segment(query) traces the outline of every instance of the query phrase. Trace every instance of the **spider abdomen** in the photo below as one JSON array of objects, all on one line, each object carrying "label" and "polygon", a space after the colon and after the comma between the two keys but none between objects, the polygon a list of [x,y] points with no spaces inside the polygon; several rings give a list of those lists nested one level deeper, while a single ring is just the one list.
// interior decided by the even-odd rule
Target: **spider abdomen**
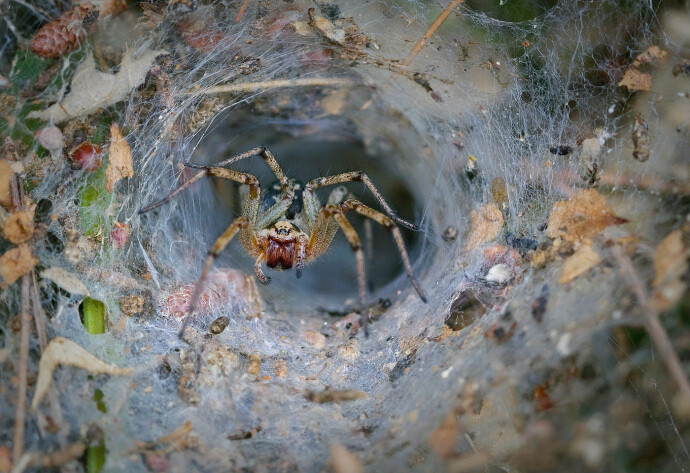
[{"label": "spider abdomen", "polygon": [[286,270],[292,268],[295,254],[295,244],[294,240],[283,241],[279,241],[270,237],[268,243],[266,250],[266,263],[269,268],[280,269]]}]

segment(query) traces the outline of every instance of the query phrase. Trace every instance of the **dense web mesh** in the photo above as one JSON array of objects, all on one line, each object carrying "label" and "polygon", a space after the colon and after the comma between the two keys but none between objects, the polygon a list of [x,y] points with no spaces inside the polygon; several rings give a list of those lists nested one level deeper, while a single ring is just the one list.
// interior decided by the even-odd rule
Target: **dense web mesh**
[{"label": "dense web mesh", "polygon": [[[98,30],[76,50],[53,61],[30,56],[25,47],[38,27],[67,9],[67,5],[9,0],[0,3],[0,74],[8,79],[0,132],[21,142],[22,179],[45,236],[33,240],[39,296],[49,336],[69,338],[103,361],[134,369],[131,375],[111,376],[68,367],[55,370],[52,392],[27,418],[26,450],[47,453],[88,437],[87,459],[69,466],[90,471],[88,456],[105,446],[105,471],[163,471],[161,464],[177,471],[319,471],[341,467],[346,458],[332,445],[343,445],[367,471],[575,470],[684,471],[690,461],[685,445],[687,410],[645,330],[645,308],[636,298],[620,259],[631,258],[644,284],[654,279],[653,253],[660,240],[688,220],[688,75],[671,73],[674,65],[688,56],[690,18],[686,5],[611,0],[551,2],[453,2],[454,10],[416,55],[409,54],[447,4],[422,1],[285,1],[214,2],[141,3],[107,15],[114,2],[99,3]],[[219,258],[184,341],[178,337],[181,319],[209,248],[241,209],[237,184],[205,178],[160,208],[141,216],[137,211],[161,199],[194,174],[181,163],[211,164],[259,145],[269,147],[288,176],[302,180],[353,170],[367,171],[402,218],[418,223],[420,231],[404,231],[415,274],[429,299],[425,305],[408,282],[389,231],[375,225],[367,258],[370,337],[358,333],[356,261],[343,235],[298,281],[291,272],[271,273],[273,284],[259,287],[253,278],[253,262],[234,241]],[[14,428],[20,282],[1,288],[0,445],[11,445]],[[555,205],[584,191],[596,190],[621,220],[583,242],[546,230]],[[67,157],[70,146],[87,139],[106,147],[116,122],[131,150],[134,174],[106,192],[106,163],[94,173],[79,169]],[[57,267],[77,276],[93,299],[104,302],[110,329],[95,336],[84,328],[84,296],[44,272]],[[592,247],[601,259],[588,273],[562,284],[564,261],[582,246]],[[635,59],[655,45],[667,55],[633,68],[651,77],[651,91],[620,85]],[[687,354],[687,326],[681,300],[664,321],[682,358]],[[36,141],[34,132],[48,125],[58,125],[66,141],[55,157]],[[644,117],[651,142],[647,161],[634,159],[633,127],[638,116]],[[256,175],[265,189],[276,178],[258,157],[232,167]],[[362,184],[349,183],[348,190],[374,208],[378,204]],[[40,348],[32,336],[28,373],[37,373]],[[116,77],[126,93],[102,94],[106,77]],[[192,428],[179,439],[146,444],[184,427],[187,420]],[[493,227],[501,215],[495,237],[477,238],[477,226]],[[362,218],[348,216],[364,241],[368,231]],[[127,241],[120,249],[112,241],[119,228],[127,228]],[[222,316],[227,326],[219,334],[210,326]],[[133,300],[141,310],[126,309]]]}]

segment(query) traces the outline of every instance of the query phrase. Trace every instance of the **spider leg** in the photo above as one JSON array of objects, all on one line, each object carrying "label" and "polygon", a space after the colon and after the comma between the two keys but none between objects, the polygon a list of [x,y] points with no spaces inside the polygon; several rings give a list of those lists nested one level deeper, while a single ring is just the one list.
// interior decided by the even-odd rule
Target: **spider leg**
[{"label": "spider leg", "polygon": [[[368,219],[364,221],[365,241],[365,253],[367,266],[373,267],[373,230],[371,220]],[[374,282],[370,274],[367,282],[368,288],[371,293],[374,289]]]},{"label": "spider leg", "polygon": [[191,314],[195,311],[198,301],[203,291],[203,284],[212,266],[214,261],[236,234],[242,229],[246,229],[250,223],[247,217],[242,216],[235,219],[217,239],[212,246],[209,251],[200,276],[197,282],[192,296],[190,302],[188,311],[186,315],[179,333],[181,339],[189,322]]},{"label": "spider leg", "polygon": [[262,263],[266,258],[265,253],[262,252],[257,258],[255,262],[254,268],[256,277],[260,282],[264,284],[268,284],[271,282],[271,278],[265,275],[262,268]]},{"label": "spider leg", "polygon": [[[413,230],[418,230],[417,226],[395,215],[392,209],[385,200],[368,176],[364,172],[358,171],[348,172],[326,177],[322,177],[314,179],[307,184],[304,189],[304,200],[305,206],[314,206],[314,190],[330,185],[353,181],[363,182],[369,189],[381,205],[392,220],[404,226]],[[316,214],[316,209],[311,209],[311,214]]]},{"label": "spider leg", "polygon": [[353,210],[362,215],[369,218],[387,228],[392,234],[399,251],[408,277],[422,301],[426,303],[427,299],[413,275],[409,259],[401,233],[392,220],[385,215],[373,209],[354,199],[348,199],[340,205],[344,212]]},{"label": "spider leg", "polygon": [[366,286],[365,265],[364,256],[360,239],[355,229],[345,216],[343,210],[332,204],[326,204],[321,211],[326,218],[331,217],[335,220],[342,230],[349,242],[351,247],[355,254],[357,267],[358,281],[358,290],[360,302],[362,322],[363,329],[365,336],[368,336],[368,315],[366,312]]},{"label": "spider leg", "polygon": [[298,279],[301,278],[302,273],[306,260],[307,244],[308,246],[307,236],[303,234],[299,234],[297,238],[296,243],[296,276]]}]

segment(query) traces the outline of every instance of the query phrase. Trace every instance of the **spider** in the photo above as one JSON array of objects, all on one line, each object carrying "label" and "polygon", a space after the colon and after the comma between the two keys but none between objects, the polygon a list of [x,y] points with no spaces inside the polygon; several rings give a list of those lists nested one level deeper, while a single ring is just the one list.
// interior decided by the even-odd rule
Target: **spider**
[{"label": "spider", "polygon": [[[360,311],[362,315],[364,334],[368,335],[368,321],[365,312],[366,294],[364,257],[359,235],[344,215],[352,210],[384,226],[390,231],[399,250],[407,275],[422,301],[426,302],[426,298],[413,275],[408,255],[397,223],[417,231],[417,226],[397,217],[367,175],[362,171],[349,172],[314,179],[303,186],[296,180],[288,179],[271,153],[265,146],[260,146],[210,166],[204,166],[188,163],[184,166],[201,170],[178,187],[162,200],[140,210],[140,214],[148,212],[170,201],[179,193],[204,176],[213,176],[231,180],[244,185],[241,189],[242,215],[236,218],[216,240],[209,250],[180,332],[181,337],[203,291],[203,283],[215,260],[233,238],[237,236],[245,251],[255,258],[254,271],[258,280],[267,285],[271,278],[265,275],[263,265],[276,270],[290,270],[294,265],[297,279],[301,277],[304,266],[325,252],[339,228],[343,231],[356,257]],[[357,180],[365,184],[384,209],[386,214],[373,209],[356,200],[341,186],[332,191],[326,204],[322,206],[314,191],[321,187]],[[251,174],[236,171],[223,167],[253,156],[262,157],[279,180],[274,186],[262,191],[257,178]]]}]

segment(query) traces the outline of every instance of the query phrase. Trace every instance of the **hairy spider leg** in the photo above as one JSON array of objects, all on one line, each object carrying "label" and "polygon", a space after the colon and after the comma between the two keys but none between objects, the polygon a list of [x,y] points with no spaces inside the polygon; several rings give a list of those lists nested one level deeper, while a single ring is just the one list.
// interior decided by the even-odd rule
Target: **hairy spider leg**
[{"label": "hairy spider leg", "polygon": [[380,204],[388,214],[391,219],[400,224],[413,230],[418,230],[417,226],[395,215],[392,209],[387,203],[381,194],[366,174],[360,171],[348,172],[326,177],[316,178],[309,182],[304,189],[304,201],[305,207],[312,207],[306,214],[313,216],[318,215],[318,209],[315,207],[314,190],[326,186],[340,183],[356,181],[363,182],[369,189]]},{"label": "hairy spider leg", "polygon": [[209,251],[200,276],[197,282],[192,296],[190,301],[189,308],[179,332],[179,336],[181,339],[192,314],[195,310],[199,299],[203,290],[203,284],[212,266],[214,261],[236,234],[242,229],[246,228],[250,225],[249,218],[242,216],[235,219],[227,228],[216,240]]},{"label": "hairy spider leg", "polygon": [[408,277],[422,301],[426,303],[427,299],[413,275],[411,266],[402,235],[399,229],[392,220],[382,213],[377,211],[355,199],[348,199],[340,205],[344,213],[352,210],[380,224],[388,229],[391,233],[398,248]]}]

